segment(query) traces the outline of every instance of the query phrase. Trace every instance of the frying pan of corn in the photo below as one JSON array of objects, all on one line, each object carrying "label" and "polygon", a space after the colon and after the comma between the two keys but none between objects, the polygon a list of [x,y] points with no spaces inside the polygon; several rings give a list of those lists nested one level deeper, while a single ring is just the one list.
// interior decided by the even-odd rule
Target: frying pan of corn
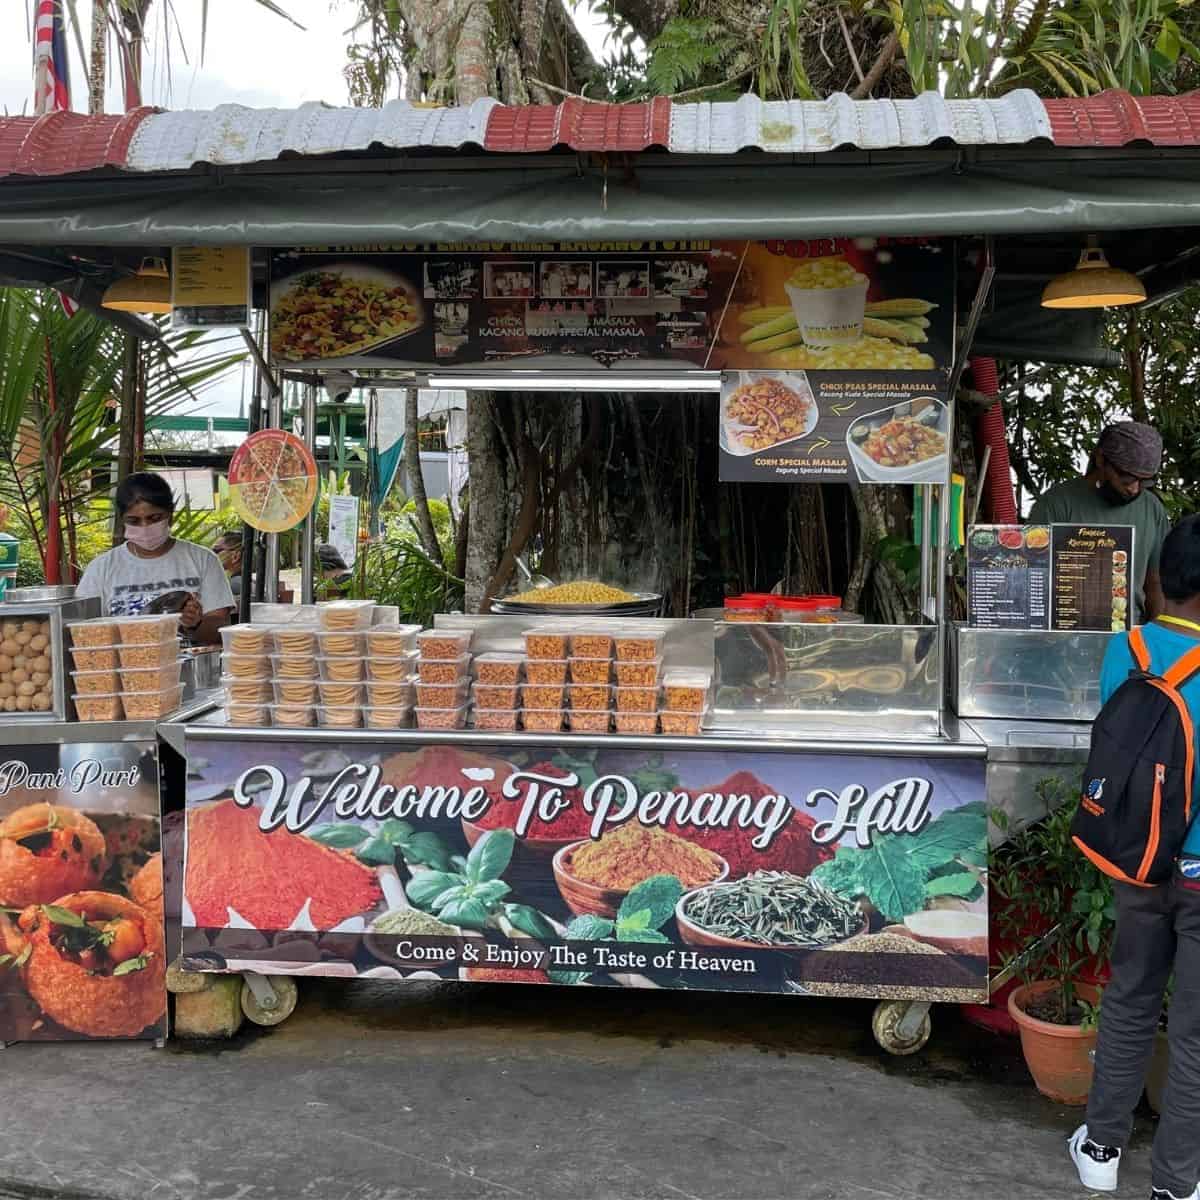
[{"label": "frying pan of corn", "polygon": [[594,580],[576,580],[546,588],[530,589],[493,601],[492,610],[496,614],[621,615],[654,616],[660,613],[663,596],[658,593],[629,591]]}]

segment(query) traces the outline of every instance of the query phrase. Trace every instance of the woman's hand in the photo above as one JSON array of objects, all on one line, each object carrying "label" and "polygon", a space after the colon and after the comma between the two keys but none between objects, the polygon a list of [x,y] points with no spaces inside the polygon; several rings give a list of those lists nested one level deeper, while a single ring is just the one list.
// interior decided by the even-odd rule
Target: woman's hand
[{"label": "woman's hand", "polygon": [[192,631],[198,628],[203,618],[203,614],[199,601],[196,596],[190,595],[180,611],[180,624],[185,630]]}]

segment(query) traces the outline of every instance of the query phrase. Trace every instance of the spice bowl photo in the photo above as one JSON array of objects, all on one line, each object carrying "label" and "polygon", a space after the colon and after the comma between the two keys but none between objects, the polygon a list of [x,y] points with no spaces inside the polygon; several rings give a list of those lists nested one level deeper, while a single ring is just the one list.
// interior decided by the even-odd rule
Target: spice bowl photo
[{"label": "spice bowl photo", "polygon": [[[578,835],[574,834],[567,838],[554,838],[526,836],[517,840],[514,851],[514,861],[518,863],[527,862],[530,867],[548,867],[559,851],[579,840]],[[476,844],[488,831],[488,827],[468,821],[464,817],[461,821],[463,833],[469,848],[473,848]]]}]

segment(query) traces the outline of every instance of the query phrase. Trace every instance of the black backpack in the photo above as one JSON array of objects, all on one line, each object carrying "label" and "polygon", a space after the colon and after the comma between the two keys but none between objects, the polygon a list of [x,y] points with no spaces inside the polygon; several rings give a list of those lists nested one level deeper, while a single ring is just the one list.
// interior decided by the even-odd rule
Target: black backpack
[{"label": "black backpack", "polygon": [[1128,641],[1137,666],[1103,706],[1094,723],[1081,800],[1071,831],[1075,844],[1103,873],[1127,884],[1151,888],[1169,879],[1191,823],[1194,762],[1194,729],[1191,715],[1179,688],[1200,669],[1200,645],[1186,652],[1161,676],[1150,672],[1150,657],[1141,628],[1131,630]]}]

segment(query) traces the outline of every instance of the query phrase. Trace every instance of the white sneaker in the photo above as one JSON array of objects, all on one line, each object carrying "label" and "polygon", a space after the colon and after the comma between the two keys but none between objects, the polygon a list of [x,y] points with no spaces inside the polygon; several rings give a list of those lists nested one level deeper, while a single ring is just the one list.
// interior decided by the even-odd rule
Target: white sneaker
[{"label": "white sneaker", "polygon": [[1070,1155],[1077,1169],[1080,1181],[1085,1188],[1092,1191],[1116,1192],[1118,1184],[1118,1173],[1122,1152],[1119,1148],[1100,1145],[1088,1138],[1088,1130],[1086,1124],[1078,1128],[1068,1142]]}]

